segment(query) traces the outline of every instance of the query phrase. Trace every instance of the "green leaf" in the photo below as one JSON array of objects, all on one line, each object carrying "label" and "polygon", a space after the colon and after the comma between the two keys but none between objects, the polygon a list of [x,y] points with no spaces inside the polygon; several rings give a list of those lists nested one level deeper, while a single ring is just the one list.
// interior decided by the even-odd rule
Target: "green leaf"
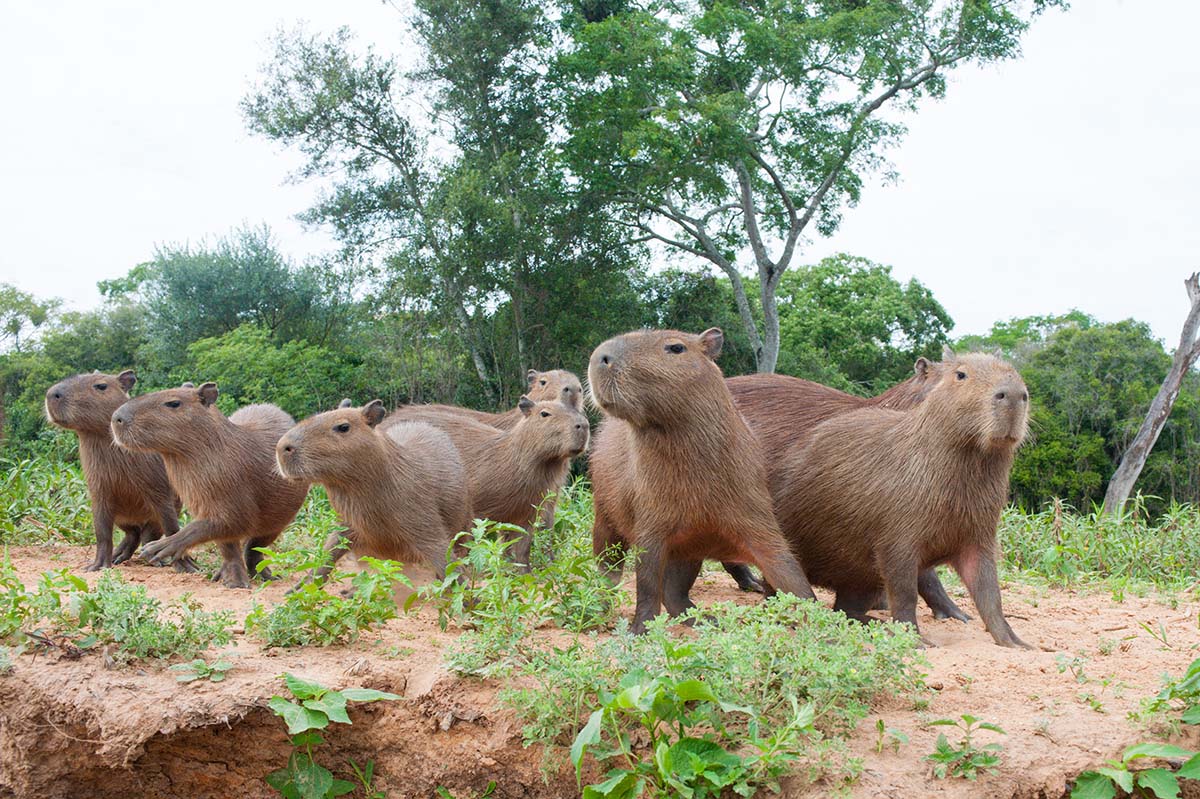
[{"label": "green leaf", "polygon": [[1178,799],[1180,792],[1179,784],[1175,775],[1167,769],[1159,768],[1152,768],[1137,773],[1136,780],[1139,787],[1147,789],[1160,799]]},{"label": "green leaf", "polygon": [[642,795],[643,781],[634,771],[616,770],[609,773],[609,778],[603,782],[595,785],[584,787],[582,794],[582,799],[634,799]]},{"label": "green leaf", "polygon": [[325,796],[336,797],[352,793],[356,788],[355,784],[346,780],[334,779],[332,786]]},{"label": "green leaf", "polygon": [[325,693],[327,689],[316,683],[303,680],[289,673],[284,675],[286,684],[290,692],[298,699],[310,699],[318,697]]},{"label": "green leaf", "polygon": [[341,692],[331,691],[316,699],[308,699],[303,702],[303,706],[310,710],[323,713],[333,722],[351,724],[351,720],[346,713],[347,699]]},{"label": "green leaf", "polygon": [[1116,789],[1109,778],[1095,771],[1088,771],[1079,775],[1070,795],[1070,799],[1116,799]]},{"label": "green leaf", "polygon": [[345,688],[340,693],[345,699],[358,702],[369,702],[385,700],[397,700],[402,698],[398,695],[373,689],[357,688]]},{"label": "green leaf", "polygon": [[314,730],[311,730],[292,736],[291,740],[293,747],[313,747],[318,746],[324,743],[324,739],[322,735]]},{"label": "green leaf", "polygon": [[295,766],[292,770],[292,780],[303,799],[324,799],[330,791],[334,781],[332,773],[327,769],[310,760],[305,756],[299,757],[293,756],[295,760]]},{"label": "green leaf", "polygon": [[1185,762],[1177,772],[1177,777],[1188,779],[1200,779],[1200,754],[1197,754]]},{"label": "green leaf", "polygon": [[1200,724],[1200,704],[1189,706],[1183,713],[1181,719],[1185,724],[1194,725]]},{"label": "green leaf", "polygon": [[998,733],[999,734],[1007,734],[1004,730],[996,724],[984,722],[979,724],[975,729],[982,730],[986,730]]},{"label": "green leaf", "polygon": [[1158,743],[1143,743],[1134,745],[1126,749],[1123,755],[1123,762],[1128,763],[1138,758],[1188,759],[1197,753],[1174,745]]},{"label": "green leaf", "polygon": [[1114,768],[1102,767],[1095,770],[1096,772],[1109,779],[1127,793],[1133,792],[1133,773],[1123,768]]},{"label": "green leaf", "polygon": [[288,734],[293,735],[314,729],[323,729],[328,726],[329,721],[327,716],[323,713],[314,711],[279,697],[273,697],[268,704],[272,711],[284,719],[288,727]]},{"label": "green leaf", "polygon": [[604,709],[598,709],[591,714],[587,722],[577,735],[570,748],[570,755],[571,761],[575,767],[577,778],[577,784],[581,779],[581,770],[583,757],[587,746],[597,744],[600,740],[600,730],[604,713]]}]

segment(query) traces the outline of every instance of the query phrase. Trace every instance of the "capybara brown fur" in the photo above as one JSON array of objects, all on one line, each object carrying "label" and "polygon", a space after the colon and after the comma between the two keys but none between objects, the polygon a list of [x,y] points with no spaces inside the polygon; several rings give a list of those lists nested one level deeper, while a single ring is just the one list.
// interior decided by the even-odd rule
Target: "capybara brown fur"
[{"label": "capybara brown fur", "polygon": [[[946,369],[945,364],[932,362],[923,357],[916,360],[912,376],[874,397],[859,397],[813,382],[783,375],[761,374],[734,377],[726,380],[737,407],[767,453],[781,453],[802,444],[820,423],[840,413],[867,407],[882,407],[904,410],[915,406],[925,397]],[[948,596],[934,568],[921,572],[920,594],[931,608],[936,618],[955,618],[966,622],[971,619]],[[767,462],[768,481],[775,504],[788,500],[793,488],[777,477],[780,460],[771,457]],[[745,588],[746,577],[736,569],[729,569],[741,587]]]},{"label": "capybara brown fur", "polygon": [[[500,413],[492,413],[456,406],[440,404],[408,405],[397,409],[393,416],[435,423],[440,419],[447,418],[451,420],[464,417],[504,430],[512,430],[525,416],[519,407]],[[558,401],[578,411],[582,406],[582,388],[578,377],[570,371],[562,370],[539,371],[530,369],[527,374],[528,388],[525,396],[534,402]]]},{"label": "capybara brown fur", "polygon": [[[592,538],[596,554],[606,557],[610,575],[619,573],[622,557],[612,557],[611,543],[637,546],[642,551],[637,566],[637,600],[632,630],[640,633],[664,604],[673,616],[692,606],[686,592],[705,558],[756,563],[774,587],[811,599],[814,595],[801,567],[790,552],[773,515],[762,449],[736,408],[715,361],[722,349],[723,333],[714,327],[698,335],[668,330],[636,331],[606,341],[593,351],[588,372],[591,397],[605,414],[589,461],[597,512]],[[665,571],[667,561],[675,561],[683,567]]]},{"label": "capybara brown fur", "polygon": [[[380,399],[361,408],[343,407],[310,417],[289,430],[276,444],[276,457],[280,473],[289,479],[325,485],[331,504],[349,529],[332,533],[324,545],[332,560],[316,574],[323,577],[346,552],[409,563],[426,563],[440,578],[445,573],[447,553],[456,534],[471,526],[470,501],[463,461],[447,433],[421,422],[404,422],[381,432],[378,428],[386,413]],[[348,548],[341,543],[343,537],[350,543]]]},{"label": "capybara brown fur", "polygon": [[512,558],[528,570],[532,536],[538,507],[548,494],[561,488],[569,474],[570,460],[586,451],[590,435],[589,423],[580,411],[557,400],[534,401],[523,395],[516,410],[521,420],[508,431],[461,415],[451,416],[423,413],[425,405],[400,407],[383,422],[384,429],[409,421],[422,421],[444,430],[451,438],[462,457],[467,473],[473,517],[516,525],[526,529],[511,549]]},{"label": "capybara brown fur", "polygon": [[776,475],[790,490],[775,507],[779,523],[813,583],[837,591],[835,607],[861,619],[881,588],[886,590],[893,619],[915,625],[919,571],[949,562],[962,578],[985,625],[998,645],[1025,646],[1003,617],[997,572],[997,525],[1008,497],[1009,475],[1014,455],[1027,433],[1028,392],[1015,368],[994,356],[979,354],[956,355],[948,351],[944,357],[944,370],[919,404],[905,411],[870,406],[840,414],[818,425],[806,442],[784,453]]},{"label": "capybara brown fur", "polygon": [[115,442],[128,449],[161,454],[171,486],[178,492],[193,520],[176,535],[143,546],[142,555],[151,562],[172,562],[184,556],[192,547],[216,541],[225,561],[214,578],[231,587],[249,587],[248,569],[253,573],[262,556],[255,548],[269,546],[294,517],[308,492],[308,483],[285,479],[276,469],[275,446],[281,436],[294,426],[294,420],[277,406],[266,404],[245,406],[227,418],[217,409],[218,386],[210,381],[197,388],[179,388],[149,393],[126,402],[113,415],[111,425]]},{"label": "capybara brown fur", "polygon": [[[97,545],[95,557],[86,570],[93,572],[129,560],[139,545],[179,531],[180,500],[171,487],[161,458],[157,454],[133,452],[113,445],[110,423],[113,412],[129,399],[128,392],[136,384],[136,374],[130,369],[116,375],[97,373],[76,375],[53,385],[45,395],[45,413],[52,424],[75,431],[79,441],[80,460],[87,486],[93,514],[93,527]],[[123,530],[125,535],[117,551],[113,550],[113,525]],[[195,569],[194,565],[188,561],[179,563],[182,569]]]}]

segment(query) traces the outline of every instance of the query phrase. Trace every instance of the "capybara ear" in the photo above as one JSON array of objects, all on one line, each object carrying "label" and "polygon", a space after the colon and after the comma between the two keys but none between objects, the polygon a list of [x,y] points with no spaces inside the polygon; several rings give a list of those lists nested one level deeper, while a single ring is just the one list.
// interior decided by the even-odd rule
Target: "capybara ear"
[{"label": "capybara ear", "polygon": [[942,357],[942,361],[952,361],[957,357],[954,351],[948,344],[943,346]]},{"label": "capybara ear", "polygon": [[930,362],[923,356],[918,358],[914,364],[914,376],[923,377],[927,374],[930,367]]},{"label": "capybara ear", "polygon": [[213,382],[206,382],[199,387],[198,392],[201,404],[207,406],[214,404],[218,398],[219,392],[217,384]]},{"label": "capybara ear", "polygon": [[700,334],[701,345],[704,352],[709,358],[714,360],[719,357],[723,347],[724,335],[722,329],[713,327],[706,330]]},{"label": "capybara ear", "polygon": [[337,408],[340,409],[348,408],[353,406],[353,403],[351,399],[347,397],[348,398],[344,398],[338,403]]},{"label": "capybara ear", "polygon": [[536,404],[526,396],[523,395],[520,399],[517,406],[523,415],[528,416],[532,411]]},{"label": "capybara ear", "polygon": [[127,392],[136,384],[136,375],[133,369],[128,369],[123,371],[117,376],[117,380],[122,389]]},{"label": "capybara ear", "polygon": [[534,369],[529,369],[527,372],[527,383],[530,388],[532,388],[534,382],[537,378],[538,374],[538,371]]},{"label": "capybara ear", "polygon": [[194,384],[190,381],[186,381],[181,384],[180,388],[194,388]]},{"label": "capybara ear", "polygon": [[373,428],[381,422],[387,414],[381,399],[375,399],[362,408],[362,413],[368,425]]}]

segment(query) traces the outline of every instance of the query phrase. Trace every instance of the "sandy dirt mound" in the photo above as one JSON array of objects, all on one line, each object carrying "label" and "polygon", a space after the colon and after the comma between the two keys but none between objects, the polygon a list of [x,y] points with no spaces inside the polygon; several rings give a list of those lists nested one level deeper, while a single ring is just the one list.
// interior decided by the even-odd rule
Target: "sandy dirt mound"
[{"label": "sandy dirt mound", "polygon": [[[497,683],[457,678],[442,667],[443,650],[456,636],[438,631],[434,612],[425,609],[395,620],[352,646],[267,652],[239,632],[230,651],[237,663],[225,682],[180,684],[162,664],[107,668],[102,652],[71,660],[54,655],[22,656],[9,676],[0,679],[0,797],[273,797],[262,776],[286,763],[289,748],[282,723],[265,708],[269,698],[280,691],[279,674],[289,671],[332,687],[359,685],[399,693],[406,699],[352,709],[353,726],[331,731],[320,761],[340,772],[347,760],[375,760],[379,786],[392,797],[430,797],[439,785],[472,798],[494,779],[497,797],[566,797],[578,795],[569,768],[542,774],[543,751],[522,748],[519,723],[496,703]],[[850,746],[864,764],[862,776],[845,794],[851,797],[1062,797],[1070,778],[1148,736],[1126,717],[1159,688],[1163,673],[1180,674],[1198,653],[1197,604],[1191,600],[1173,609],[1157,600],[1129,597],[1119,604],[1106,594],[1081,594],[1009,584],[1004,602],[1018,634],[1045,651],[1014,651],[995,646],[980,625],[920,618],[925,632],[938,646],[928,651],[928,707],[917,711],[909,700],[883,699],[880,714],[865,721]],[[933,750],[939,728],[924,728],[926,721],[967,713],[997,723],[1007,730],[1001,773],[974,782],[933,780],[923,757]],[[165,600],[190,591],[208,609],[230,608],[241,619],[253,601],[278,602],[287,585],[271,585],[256,593],[227,590],[197,577],[130,563],[119,568],[122,575]],[[21,577],[32,584],[43,570],[85,564],[90,554],[85,548],[18,548],[10,552]],[[757,601],[738,593],[727,576],[706,574],[695,596],[699,604],[715,600]],[[874,752],[876,718],[911,738],[898,752]],[[784,787],[786,796],[826,796],[832,787],[794,781]],[[1088,682],[1081,684],[1055,658],[1077,658]],[[1169,648],[1145,632],[1139,622],[1164,626]],[[1200,746],[1195,736],[1182,745]]]}]

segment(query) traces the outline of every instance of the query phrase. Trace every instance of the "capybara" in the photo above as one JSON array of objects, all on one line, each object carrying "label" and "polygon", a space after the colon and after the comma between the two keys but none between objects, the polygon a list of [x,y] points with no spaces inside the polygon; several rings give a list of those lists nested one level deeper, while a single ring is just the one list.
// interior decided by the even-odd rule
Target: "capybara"
[{"label": "capybara", "polygon": [[[407,405],[397,409],[392,416],[420,420],[435,424],[443,416],[453,419],[464,417],[504,430],[512,430],[525,416],[519,407],[500,413],[492,413],[456,406],[440,404]],[[539,371],[530,369],[527,374],[528,390],[525,396],[533,402],[558,401],[576,410],[580,410],[582,406],[582,389],[578,377],[570,371],[562,370]]]},{"label": "capybara", "polygon": [[[409,563],[426,563],[440,577],[445,574],[446,556],[456,534],[471,527],[470,501],[463,461],[447,433],[421,422],[404,422],[381,432],[377,427],[386,414],[381,400],[375,400],[361,408],[343,407],[310,417],[289,430],[276,444],[276,457],[280,473],[291,480],[324,484],[333,507],[350,530],[333,532],[324,545],[332,560],[316,574],[323,578],[346,552]],[[343,536],[350,543],[348,548],[342,544]]]},{"label": "capybara", "polygon": [[950,563],[960,575],[994,641],[1005,646],[1024,646],[1003,616],[997,573],[997,526],[1008,495],[1009,472],[1016,451],[1027,433],[1028,392],[1016,369],[994,356],[979,354],[956,355],[946,351],[943,371],[922,402],[906,411],[872,407],[842,413],[818,425],[806,442],[783,453],[776,473],[789,490],[775,505],[779,524],[813,583],[837,591],[835,607],[861,619],[882,587],[886,590],[893,619],[916,626],[917,573],[941,563]]},{"label": "capybara", "polygon": [[[52,424],[75,431],[79,441],[80,460],[91,501],[96,548],[95,558],[85,569],[92,572],[129,560],[139,545],[179,531],[180,500],[171,487],[161,458],[156,454],[134,452],[114,447],[110,425],[113,412],[129,399],[128,392],[137,383],[134,370],[126,370],[117,375],[97,373],[76,375],[53,385],[45,395],[45,413]],[[121,528],[125,535],[117,551],[113,551],[113,525]],[[181,569],[194,571],[195,565],[189,560],[178,563]]]},{"label": "capybara", "polygon": [[111,425],[115,442],[128,449],[161,454],[171,484],[194,519],[176,535],[149,544],[142,549],[143,557],[152,562],[174,562],[194,547],[207,542],[217,542],[225,562],[214,577],[229,587],[249,587],[248,569],[254,573],[262,555],[255,549],[271,544],[294,517],[308,492],[308,483],[284,479],[275,468],[275,444],[294,424],[293,418],[276,406],[267,404],[245,406],[227,418],[217,409],[218,385],[208,382],[197,388],[176,388],[146,394],[124,403],[113,415]]},{"label": "capybara", "polygon": [[[876,396],[865,399],[813,382],[783,375],[759,374],[728,378],[726,382],[733,396],[735,404],[767,453],[781,453],[803,443],[819,423],[840,413],[865,407],[883,407],[901,410],[913,407],[923,399],[946,369],[944,364],[931,362],[923,357],[914,362],[914,375]],[[971,619],[948,596],[934,568],[922,571],[919,587],[921,596],[932,609],[936,618],[955,618],[966,622]],[[776,505],[791,494],[791,487],[778,478],[779,459],[769,458],[767,462],[768,481]],[[749,571],[743,566],[732,568],[726,567],[745,591],[748,578],[740,570]]]},{"label": "capybara", "polygon": [[590,430],[586,417],[573,407],[557,400],[535,401],[523,396],[516,410],[521,420],[507,431],[461,415],[426,414],[423,406],[406,406],[399,408],[382,423],[384,431],[404,422],[422,421],[444,430],[448,434],[461,455],[467,474],[473,517],[522,526],[525,530],[511,549],[513,560],[528,569],[536,511],[548,493],[557,491],[566,480],[571,460],[587,448]]},{"label": "capybara", "polygon": [[[619,573],[623,559],[608,547],[614,543],[633,545],[643,550],[637,565],[637,600],[632,630],[639,634],[664,604],[673,616],[692,606],[686,593],[705,558],[756,563],[774,587],[809,599],[814,596],[805,574],[789,550],[773,515],[761,446],[736,409],[715,360],[722,350],[723,332],[713,327],[699,335],[667,330],[635,331],[606,341],[592,352],[588,373],[591,398],[605,414],[589,461],[596,507],[593,543],[597,554],[605,557],[611,576]],[[678,561],[680,568],[664,571],[667,561]]]}]

